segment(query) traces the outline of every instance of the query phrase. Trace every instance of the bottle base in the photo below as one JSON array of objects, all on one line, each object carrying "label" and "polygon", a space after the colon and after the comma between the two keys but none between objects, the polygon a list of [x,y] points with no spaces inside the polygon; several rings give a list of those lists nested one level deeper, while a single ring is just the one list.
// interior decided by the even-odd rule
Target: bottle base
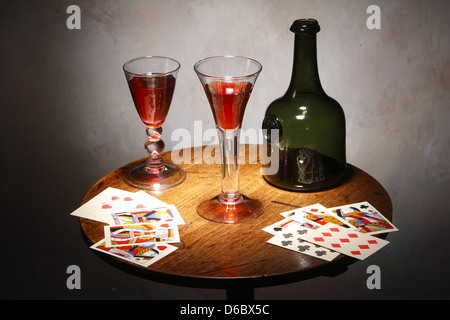
[{"label": "bottle base", "polygon": [[278,171],[273,175],[263,175],[264,179],[270,184],[276,187],[287,190],[308,192],[309,191],[318,191],[328,189],[333,187],[341,181],[345,174],[347,165],[345,161],[338,161],[333,158],[324,155],[315,150],[307,148],[290,148],[280,154]]},{"label": "bottle base", "polygon": [[340,185],[343,181],[346,174],[344,173],[342,177],[336,181],[330,182],[326,184],[318,185],[310,186],[312,185],[290,185],[282,183],[281,183],[277,181],[274,182],[271,178],[274,176],[263,176],[264,180],[270,185],[277,188],[288,191],[292,191],[301,193],[326,191],[327,190],[332,189]]}]

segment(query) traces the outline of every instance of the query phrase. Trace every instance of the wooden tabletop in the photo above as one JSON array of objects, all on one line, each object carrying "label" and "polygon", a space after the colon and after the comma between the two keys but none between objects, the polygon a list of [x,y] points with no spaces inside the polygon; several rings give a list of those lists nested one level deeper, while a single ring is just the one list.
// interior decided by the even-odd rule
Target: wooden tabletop
[{"label": "wooden tabletop", "polygon": [[[182,242],[174,245],[178,247],[176,251],[146,268],[100,253],[99,256],[119,268],[146,278],[182,285],[224,288],[235,285],[261,286],[280,284],[326,273],[342,272],[342,266],[357,261],[341,255],[332,262],[327,261],[285,249],[266,243],[272,236],[261,229],[282,219],[281,212],[317,203],[329,207],[365,201],[369,202],[387,218],[392,220],[392,204],[388,194],[381,184],[361,169],[348,164],[348,172],[343,182],[335,188],[318,192],[304,193],[281,190],[268,184],[261,175],[259,161],[255,164],[248,164],[249,150],[248,145],[240,152],[247,160],[246,164],[240,164],[240,190],[243,195],[263,201],[265,212],[255,220],[236,224],[226,224],[211,222],[200,217],[196,212],[196,207],[202,200],[214,197],[221,192],[220,164],[200,164],[203,147],[180,150],[191,153],[191,163],[181,165],[186,171],[186,180],[181,184],[173,188],[156,192],[146,191],[150,194],[169,204],[175,205],[185,221],[185,225],[179,225],[179,231]],[[122,178],[126,169],[142,159],[115,170],[97,182],[88,192],[82,203],[86,202],[108,187],[113,187],[133,192],[140,191],[125,184]],[[91,220],[80,218],[81,227],[88,243],[95,243],[104,238],[103,223]],[[171,153],[167,152],[162,156],[170,162]]]}]

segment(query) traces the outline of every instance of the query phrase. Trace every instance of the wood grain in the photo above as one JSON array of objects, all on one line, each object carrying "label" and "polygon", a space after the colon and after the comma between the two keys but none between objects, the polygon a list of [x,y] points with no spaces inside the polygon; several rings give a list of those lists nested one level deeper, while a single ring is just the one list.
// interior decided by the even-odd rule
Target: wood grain
[{"label": "wood grain", "polygon": [[[186,180],[177,187],[157,192],[146,191],[150,194],[169,204],[174,204],[185,220],[185,225],[178,226],[182,242],[176,245],[179,249],[165,258],[145,268],[127,262],[123,260],[113,258],[119,268],[129,264],[125,269],[145,277],[165,279],[179,284],[220,287],[225,287],[237,281],[242,283],[246,281],[253,286],[276,284],[289,276],[300,278],[304,275],[318,273],[313,271],[328,272],[345,259],[342,254],[331,264],[323,260],[265,243],[273,236],[261,230],[261,229],[284,218],[279,213],[298,207],[319,203],[328,207],[364,201],[368,201],[388,218],[392,220],[392,204],[389,196],[381,184],[365,172],[351,165],[343,182],[335,188],[318,192],[304,193],[281,190],[270,185],[263,179],[260,172],[261,166],[258,159],[256,164],[240,164],[240,189],[242,194],[262,201],[265,209],[264,214],[252,221],[232,225],[210,222],[200,217],[196,212],[196,207],[202,200],[210,198],[220,193],[220,164],[199,164],[203,148],[182,149],[180,154],[190,152],[191,163],[181,165],[186,171]],[[126,169],[141,159],[115,170],[97,182],[86,194],[83,203],[87,201],[108,187],[113,187],[134,192],[139,191],[124,183],[122,177]],[[80,222],[82,230],[91,244],[104,238],[102,223],[81,218]],[[248,160],[250,147],[246,146],[241,154]],[[170,162],[171,155],[168,151],[163,157]]]}]

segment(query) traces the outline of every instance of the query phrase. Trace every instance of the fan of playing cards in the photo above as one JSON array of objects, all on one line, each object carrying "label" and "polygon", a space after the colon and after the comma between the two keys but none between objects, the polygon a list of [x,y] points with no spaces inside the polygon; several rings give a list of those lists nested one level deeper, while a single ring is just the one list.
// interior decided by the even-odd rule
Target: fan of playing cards
[{"label": "fan of playing cards", "polygon": [[[74,211],[71,215],[98,221],[106,224],[104,228],[104,239],[92,245],[91,248],[140,265],[146,267],[175,251],[177,247],[169,244],[180,242],[178,226],[185,223],[179,212],[174,205],[169,205],[143,191],[133,193],[127,191],[109,187]],[[341,253],[361,260],[366,258],[388,244],[388,241],[372,236],[375,234],[398,231],[396,227],[368,202],[361,202],[332,208],[326,208],[320,204],[316,204],[281,213],[285,218],[261,230],[275,235],[268,243],[329,261],[333,260]]]},{"label": "fan of playing cards", "polygon": [[143,191],[139,191],[135,193],[109,187],[74,211],[72,215],[102,222],[107,224],[104,228],[105,238],[91,246],[91,248],[140,265],[146,267],[175,251],[177,247],[168,244],[180,242],[178,226],[184,224],[184,221],[174,205],[169,205]]},{"label": "fan of playing cards", "polygon": [[268,243],[329,261],[337,257],[340,253],[363,260],[389,243],[388,241],[372,236],[375,234],[398,231],[396,227],[371,205],[367,201],[343,206],[330,208],[317,204],[281,213],[286,218],[274,224],[266,227],[263,230],[274,235]]}]

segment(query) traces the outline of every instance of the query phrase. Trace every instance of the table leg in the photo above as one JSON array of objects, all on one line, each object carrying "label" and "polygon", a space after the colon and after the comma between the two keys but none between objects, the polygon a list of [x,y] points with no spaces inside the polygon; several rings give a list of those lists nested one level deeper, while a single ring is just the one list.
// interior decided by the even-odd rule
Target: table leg
[{"label": "table leg", "polygon": [[226,289],[227,300],[254,300],[254,288],[252,287],[230,287]]}]

